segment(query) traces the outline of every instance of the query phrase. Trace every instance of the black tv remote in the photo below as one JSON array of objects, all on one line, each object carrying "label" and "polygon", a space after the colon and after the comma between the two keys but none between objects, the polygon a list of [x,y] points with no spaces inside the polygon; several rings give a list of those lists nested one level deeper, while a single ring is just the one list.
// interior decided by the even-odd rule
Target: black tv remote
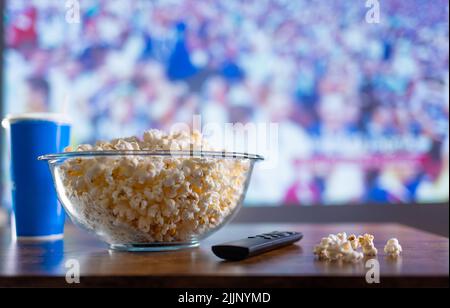
[{"label": "black tv remote", "polygon": [[262,234],[234,241],[212,246],[212,250],[216,256],[225,260],[238,261],[272,250],[289,245],[302,239],[304,234],[297,232],[283,231],[285,232],[274,231],[274,232]]}]

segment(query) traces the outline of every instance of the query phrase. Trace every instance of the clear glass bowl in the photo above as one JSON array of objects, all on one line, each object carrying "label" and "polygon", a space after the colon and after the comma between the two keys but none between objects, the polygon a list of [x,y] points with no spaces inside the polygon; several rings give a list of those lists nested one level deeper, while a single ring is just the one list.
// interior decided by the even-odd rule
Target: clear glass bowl
[{"label": "clear glass bowl", "polygon": [[170,250],[199,246],[199,241],[213,233],[227,223],[237,213],[243,202],[255,162],[264,158],[257,155],[225,152],[147,151],[91,151],[89,152],[71,152],[41,156],[39,159],[48,161],[59,199],[74,223],[96,234],[100,239],[109,244],[111,249],[133,251],[147,251]]}]

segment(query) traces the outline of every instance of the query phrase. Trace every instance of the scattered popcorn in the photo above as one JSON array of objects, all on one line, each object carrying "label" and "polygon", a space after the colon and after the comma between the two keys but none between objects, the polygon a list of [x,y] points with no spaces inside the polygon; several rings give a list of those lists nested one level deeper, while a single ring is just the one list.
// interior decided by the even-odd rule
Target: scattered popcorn
[{"label": "scattered popcorn", "polygon": [[[353,234],[347,237],[347,233],[343,232],[335,235],[331,233],[328,237],[322,238],[320,244],[314,247],[313,252],[320,260],[335,261],[341,260],[348,263],[361,261],[364,256],[371,257],[378,255],[378,251],[374,244],[374,236],[369,234],[357,236]],[[385,253],[394,258],[398,257],[402,251],[402,248],[399,242],[396,238],[392,238],[387,243],[384,249]],[[362,252],[357,250],[361,248]]]},{"label": "scattered popcorn", "polygon": [[358,262],[363,259],[364,256],[363,253],[359,252],[355,250],[353,250],[353,251],[343,256],[343,261],[347,263],[354,263]]},{"label": "scattered popcorn", "polygon": [[369,234],[364,234],[362,237],[361,234],[358,238],[358,240],[361,246],[373,246],[374,244],[374,236]]},{"label": "scattered popcorn", "polygon": [[386,245],[384,248],[384,252],[389,255],[389,256],[394,258],[398,257],[401,253],[402,251],[402,247],[399,243],[398,239],[394,238],[393,238],[389,240],[388,240]]},{"label": "scattered popcorn", "polygon": [[359,236],[358,239],[360,246],[362,247],[363,253],[366,256],[375,256],[378,254],[378,250],[377,249],[374,245],[374,236],[369,234],[364,234],[364,236]]},{"label": "scattered popcorn", "polygon": [[331,242],[331,239],[327,237],[328,238],[322,238],[320,244],[314,247],[314,254],[318,256],[320,260],[321,259],[328,259],[328,255],[327,250]]},{"label": "scattered popcorn", "polygon": [[378,249],[376,247],[372,246],[362,246],[363,254],[366,256],[377,256],[378,252]]},{"label": "scattered popcorn", "polygon": [[[90,229],[109,237],[108,243],[138,242],[181,242],[202,236],[218,226],[231,215],[243,196],[250,165],[248,160],[200,157],[152,156],[133,156],[104,156],[67,159],[55,172],[60,172],[65,194],[64,198],[69,199],[74,208],[69,214],[77,216]],[[198,132],[189,133],[181,132],[166,134],[158,130],[151,130],[144,133],[142,140],[134,137],[113,140],[109,142],[100,141],[93,145],[80,145],[76,149],[68,148],[67,151],[90,151],[143,150],[147,151],[176,150],[214,151]]]},{"label": "scattered popcorn", "polygon": [[[341,260],[345,262],[357,262],[363,258],[363,254],[357,251],[353,247],[353,243],[348,238],[346,233],[340,233],[336,235],[331,234],[327,237],[322,239],[318,246],[314,246],[314,254],[317,255],[320,260],[338,261]],[[356,238],[352,240],[356,240]]]},{"label": "scattered popcorn", "polygon": [[343,255],[341,246],[339,242],[333,242],[328,246],[327,251],[328,260],[329,259],[332,261],[336,261],[342,258]]},{"label": "scattered popcorn", "polygon": [[358,238],[357,239],[356,235],[353,234],[348,237],[348,240],[351,244],[353,249],[356,250],[360,247],[360,244]]},{"label": "scattered popcorn", "polygon": [[344,231],[343,233],[339,233],[335,236],[340,240],[338,241],[345,242],[347,241],[347,235]]}]

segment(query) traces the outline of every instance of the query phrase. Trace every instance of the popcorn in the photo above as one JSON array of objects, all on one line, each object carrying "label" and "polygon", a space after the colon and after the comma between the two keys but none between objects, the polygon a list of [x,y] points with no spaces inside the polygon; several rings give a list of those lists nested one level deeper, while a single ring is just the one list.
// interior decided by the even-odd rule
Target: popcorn
[{"label": "popcorn", "polygon": [[364,234],[364,236],[359,236],[358,239],[360,246],[362,247],[363,253],[366,256],[375,256],[378,254],[378,250],[377,249],[374,245],[374,236],[369,234]]},{"label": "popcorn", "polygon": [[353,234],[348,237],[348,241],[350,242],[353,249],[356,250],[360,247],[360,244],[358,238],[356,237],[357,236]]},{"label": "popcorn", "polygon": [[[350,241],[345,232],[335,235],[331,234],[327,237],[322,239],[319,245],[315,246],[313,251],[315,255],[317,255],[320,260],[337,261],[341,260],[344,262],[357,262],[363,258],[363,254],[355,250],[353,247],[354,244]],[[352,240],[356,240],[356,238]]]},{"label": "popcorn", "polygon": [[377,248],[373,246],[362,246],[364,256],[377,256],[378,252]]},{"label": "popcorn", "polygon": [[373,246],[374,238],[374,236],[369,234],[364,234],[363,236],[359,236],[358,239],[359,242],[362,247],[365,246]]},{"label": "popcorn", "polygon": [[398,239],[394,238],[388,240],[386,245],[384,248],[384,252],[389,256],[394,258],[398,257],[401,253],[402,251],[402,247],[399,243]]},{"label": "popcorn", "polygon": [[364,256],[363,253],[359,252],[355,250],[354,250],[349,253],[344,255],[343,257],[343,261],[347,263],[354,263],[358,262],[363,259]]},{"label": "popcorn", "polygon": [[[357,237],[353,234],[347,237],[347,233],[343,232],[336,235],[331,234],[327,237],[323,238],[318,245],[313,248],[313,253],[321,260],[334,261],[353,262],[357,262],[363,259],[364,256],[369,257],[377,256],[378,251],[374,244],[374,236],[369,234],[361,235]],[[402,248],[399,242],[395,237],[389,240],[384,248],[385,253],[394,258],[398,257],[402,251]],[[362,252],[357,250],[361,248]]]},{"label": "popcorn", "polygon": [[322,239],[319,245],[315,246],[313,251],[315,255],[316,255],[320,258],[318,259],[329,259],[327,250],[332,241],[329,237],[325,237],[327,238],[322,238]]},{"label": "popcorn", "polygon": [[[213,159],[205,157],[145,156],[133,156],[101,156],[68,159],[55,171],[60,173],[65,190],[65,196],[75,208],[74,212],[87,227],[110,237],[108,241],[112,243],[135,242],[180,242],[199,237],[217,227],[230,215],[239,203],[244,191],[246,178],[250,168],[249,160]],[[69,151],[133,151],[137,150],[154,151],[184,150],[214,151],[198,132],[189,133],[181,132],[166,134],[158,130],[151,130],[144,133],[142,140],[135,137],[124,138],[98,142],[94,145],[80,145],[76,149],[68,148]]]},{"label": "popcorn", "polygon": [[335,236],[340,240],[338,241],[345,242],[347,241],[347,234],[344,232],[340,233],[339,233]]}]

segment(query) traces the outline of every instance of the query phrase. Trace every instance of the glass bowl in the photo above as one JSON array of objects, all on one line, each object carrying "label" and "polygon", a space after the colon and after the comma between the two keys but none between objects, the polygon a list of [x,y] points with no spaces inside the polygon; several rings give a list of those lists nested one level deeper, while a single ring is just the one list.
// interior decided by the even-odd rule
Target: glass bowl
[{"label": "glass bowl", "polygon": [[74,223],[96,234],[100,239],[109,244],[110,249],[132,251],[148,251],[171,250],[198,246],[199,242],[226,224],[237,213],[243,202],[255,162],[264,158],[257,155],[225,152],[153,151],[87,151],[45,155],[38,158],[48,162],[59,200]]}]

